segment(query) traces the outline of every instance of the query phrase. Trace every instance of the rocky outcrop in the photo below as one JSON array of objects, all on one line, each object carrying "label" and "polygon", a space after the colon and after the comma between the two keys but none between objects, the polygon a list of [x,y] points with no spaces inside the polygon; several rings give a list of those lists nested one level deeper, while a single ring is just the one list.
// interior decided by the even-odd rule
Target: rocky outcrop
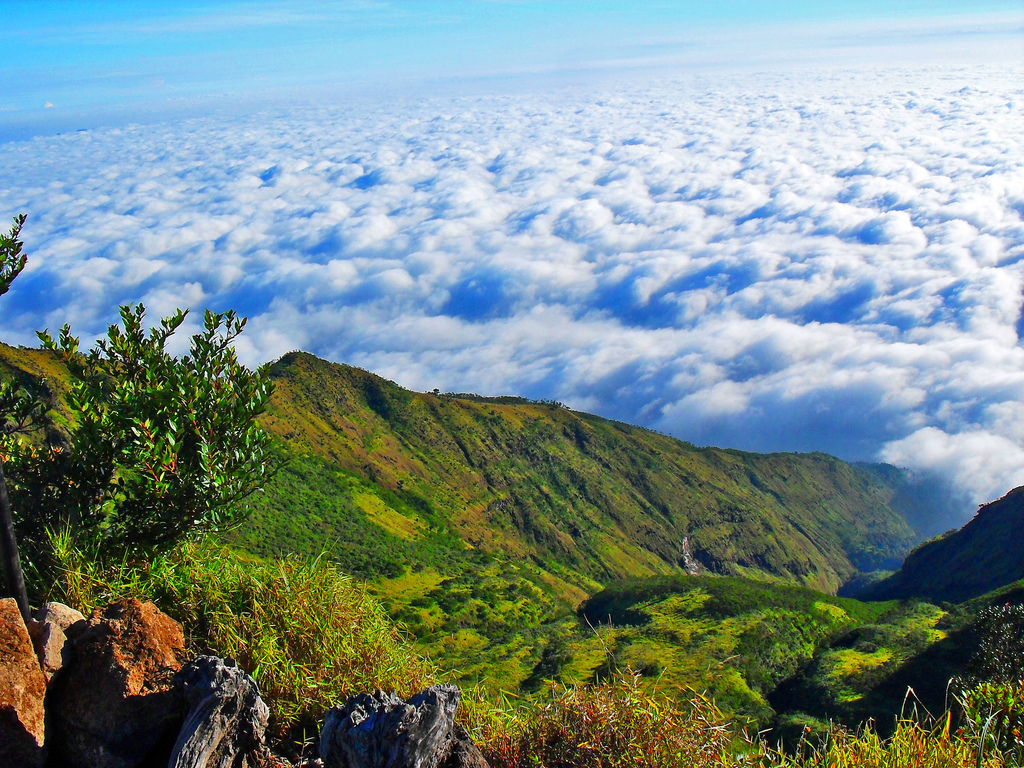
[{"label": "rocky outcrop", "polygon": [[486,768],[486,763],[463,730],[455,728],[454,719],[459,700],[459,688],[449,685],[431,687],[406,700],[381,691],[354,696],[343,705],[333,708],[326,713],[320,739],[320,753],[326,768],[440,768]]},{"label": "rocky outcrop", "polygon": [[257,765],[259,751],[262,746],[269,716],[269,709],[260,696],[256,683],[230,659],[226,661],[212,656],[202,656],[184,666],[176,678],[189,709],[169,762],[170,768],[245,768]]},{"label": "rocky outcrop", "polygon": [[163,741],[172,740],[180,723],[180,701],[174,685],[174,677],[185,661],[184,638],[181,626],[157,609],[155,604],[126,599],[94,611],[88,620],[70,625],[67,633],[73,661],[64,671],[58,685],[53,688],[51,710],[55,727],[56,744],[61,756],[71,768],[135,768]]},{"label": "rocky outcrop", "polygon": [[44,698],[46,690],[46,679],[38,663],[33,645],[15,599],[2,599],[0,603],[0,765],[36,768],[43,765],[46,757],[44,729]]},{"label": "rocky outcrop", "polygon": [[[455,685],[432,686],[407,700],[379,691],[356,696],[326,714],[320,740],[320,758],[308,757],[296,765],[270,751],[264,743],[270,712],[254,680],[232,661],[204,655],[186,664],[182,627],[151,604],[128,598],[93,612],[88,619],[64,605],[47,604],[26,627],[15,600],[0,600],[0,767],[41,768],[46,764],[69,768],[336,768],[490,768],[464,729],[454,721],[460,695]],[[48,693],[46,668],[53,682]]]}]

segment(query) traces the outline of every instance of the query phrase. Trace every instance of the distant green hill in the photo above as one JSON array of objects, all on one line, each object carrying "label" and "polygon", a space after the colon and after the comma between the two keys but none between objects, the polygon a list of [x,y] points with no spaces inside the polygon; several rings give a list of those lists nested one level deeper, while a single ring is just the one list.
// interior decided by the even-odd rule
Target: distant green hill
[{"label": "distant green hill", "polygon": [[[645,429],[521,398],[413,393],[371,373],[295,351],[279,360],[269,369],[277,389],[262,423],[276,437],[287,467],[255,503],[255,513],[232,539],[261,553],[325,552],[345,567],[369,577],[397,577],[412,563],[439,568],[461,549],[532,565],[548,574],[570,603],[613,579],[680,572],[697,572],[790,581],[833,593],[856,572],[896,567],[915,536],[892,504],[901,491],[899,473],[855,466],[823,454],[757,454],[695,446]],[[57,391],[63,386],[60,368],[44,352],[1,346],[0,367],[10,375],[46,375]]]},{"label": "distant green hill", "polygon": [[861,596],[866,599],[894,599],[917,598],[935,601],[962,602],[1024,579],[1024,487],[1014,489],[998,500],[982,506],[975,517],[961,529],[928,542],[915,549],[896,573],[866,589]]},{"label": "distant green hill", "polygon": [[611,666],[641,670],[646,676],[659,678],[659,683],[675,683],[710,692],[715,700],[730,711],[756,717],[763,725],[774,715],[766,700],[781,683],[795,675],[832,641],[857,626],[891,619],[902,610],[894,603],[867,603],[831,596],[790,584],[775,584],[730,577],[669,576],[616,582],[586,601],[579,610],[581,622],[595,630],[579,632],[579,639],[565,645],[573,651],[560,671],[562,678],[583,679],[595,677]]},{"label": "distant green hill", "polygon": [[841,722],[852,727],[872,718],[881,732],[890,732],[897,714],[923,710],[933,713],[942,712],[958,692],[959,680],[970,677],[972,660],[978,650],[979,620],[988,607],[1024,603],[1024,581],[1018,581],[960,604],[936,606],[916,600],[864,603],[876,607],[878,618],[856,623],[818,648],[812,660],[802,666],[798,673],[781,682],[767,697],[769,705],[779,714],[780,734],[797,736],[804,723]]},{"label": "distant green hill", "polygon": [[[520,399],[413,393],[366,371],[330,363],[303,353],[289,353],[270,369],[277,388],[264,423],[291,455],[303,458],[296,474],[333,471],[355,505],[396,552],[444,532],[481,551],[534,564],[587,590],[613,579],[690,570],[792,581],[833,593],[854,572],[896,566],[914,538],[911,529],[890,504],[896,491],[878,476],[824,454],[756,454],[694,446],[654,432],[548,404]],[[270,489],[274,516],[283,514],[295,496]],[[331,523],[307,532],[316,548],[336,535]],[[253,520],[265,539],[273,527],[267,509]]]}]

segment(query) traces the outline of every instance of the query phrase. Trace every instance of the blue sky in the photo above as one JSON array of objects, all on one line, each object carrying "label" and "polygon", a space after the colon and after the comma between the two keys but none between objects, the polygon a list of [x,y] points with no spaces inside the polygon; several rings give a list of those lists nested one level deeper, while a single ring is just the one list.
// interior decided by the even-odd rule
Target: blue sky
[{"label": "blue sky", "polygon": [[944,0],[850,0],[628,2],[621,0],[534,2],[530,0],[378,0],[259,2],[161,2],[18,0],[4,4],[5,55],[0,67],[0,123],[43,122],[100,114],[204,105],[223,99],[279,98],[289,93],[361,88],[374,92],[438,80],[624,70],[646,67],[772,65],[784,62],[965,56],[1006,56],[1020,50],[1022,11],[1020,0],[977,0],[965,15],[963,3]]}]

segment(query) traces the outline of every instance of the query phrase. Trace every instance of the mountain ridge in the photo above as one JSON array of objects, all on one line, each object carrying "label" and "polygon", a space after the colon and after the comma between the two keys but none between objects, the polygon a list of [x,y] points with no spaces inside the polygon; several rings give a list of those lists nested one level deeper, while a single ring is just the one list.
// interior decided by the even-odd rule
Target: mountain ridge
[{"label": "mountain ridge", "polygon": [[893,490],[849,464],[824,454],[752,454],[731,449],[701,448],[653,431],[546,403],[510,398],[414,393],[368,371],[321,360],[307,353],[293,351],[273,364],[269,371],[277,386],[264,426],[291,446],[413,499],[426,499],[434,512],[442,512],[470,546],[577,563],[596,581],[685,570],[684,537],[694,558],[709,572],[739,575],[751,572],[835,591],[853,572],[895,565],[914,538],[907,524],[887,505]]},{"label": "mountain ridge", "polygon": [[964,602],[1024,579],[1024,487],[1016,487],[999,499],[981,506],[975,516],[965,525],[922,544],[909,553],[901,568],[889,577],[870,586],[860,595],[863,599],[880,600],[921,598],[933,601]]},{"label": "mountain ridge", "polygon": [[[296,351],[287,354],[266,368],[277,389],[261,422],[304,475],[287,491],[272,485],[257,502],[249,527],[234,534],[237,543],[264,550],[278,546],[313,554],[339,534],[320,511],[341,498],[331,520],[383,552],[435,552],[451,546],[534,564],[580,593],[615,579],[690,571],[696,561],[704,572],[795,582],[833,593],[856,572],[894,567],[916,539],[911,528],[890,504],[898,489],[893,481],[822,453],[754,454],[731,449],[699,447],[647,429],[568,409],[557,403],[528,401],[521,398],[411,392],[373,373]],[[2,346],[0,360],[8,375],[44,375],[60,378],[58,367],[40,351]],[[301,503],[297,498],[319,482],[323,494]],[[368,557],[349,545],[347,557]]]}]

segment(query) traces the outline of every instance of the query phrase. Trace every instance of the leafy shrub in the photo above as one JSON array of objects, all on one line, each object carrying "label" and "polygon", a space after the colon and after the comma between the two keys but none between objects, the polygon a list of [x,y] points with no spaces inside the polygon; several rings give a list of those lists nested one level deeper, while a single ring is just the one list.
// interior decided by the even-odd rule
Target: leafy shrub
[{"label": "leafy shrub", "polygon": [[191,336],[189,354],[177,359],[166,350],[170,339],[186,318],[187,310],[180,310],[147,332],[144,305],[120,307],[122,328],[114,324],[90,352],[82,354],[79,341],[65,324],[56,341],[45,332],[38,334],[45,348],[57,354],[67,367],[72,382],[66,400],[76,419],[70,430],[71,450],[30,456],[32,464],[44,459],[59,468],[58,482],[38,487],[33,481],[13,483],[24,519],[45,521],[52,530],[70,526],[77,536],[87,536],[104,555],[128,553],[150,556],[154,550],[167,549],[194,531],[220,530],[238,518],[239,503],[264,484],[271,471],[268,435],[254,421],[264,410],[273,388],[264,370],[252,371],[238,361],[232,345],[247,323],[233,312],[205,313],[204,330]]},{"label": "leafy shrub", "polygon": [[972,680],[980,682],[987,681],[1013,683],[1024,679],[1024,605],[1006,604],[987,608],[979,614],[975,627],[978,637],[978,650],[968,667],[968,672]]},{"label": "leafy shrub", "polygon": [[412,652],[403,635],[376,601],[348,577],[321,559],[263,560],[245,557],[229,549],[208,544],[186,544],[144,566],[135,567],[125,562],[99,569],[91,558],[63,536],[54,543],[63,570],[53,596],[85,611],[129,595],[150,600],[183,624],[191,652],[231,656],[255,678],[272,707],[272,725],[279,736],[316,728],[324,710],[359,692],[381,688],[408,696],[434,682],[431,667]]}]

